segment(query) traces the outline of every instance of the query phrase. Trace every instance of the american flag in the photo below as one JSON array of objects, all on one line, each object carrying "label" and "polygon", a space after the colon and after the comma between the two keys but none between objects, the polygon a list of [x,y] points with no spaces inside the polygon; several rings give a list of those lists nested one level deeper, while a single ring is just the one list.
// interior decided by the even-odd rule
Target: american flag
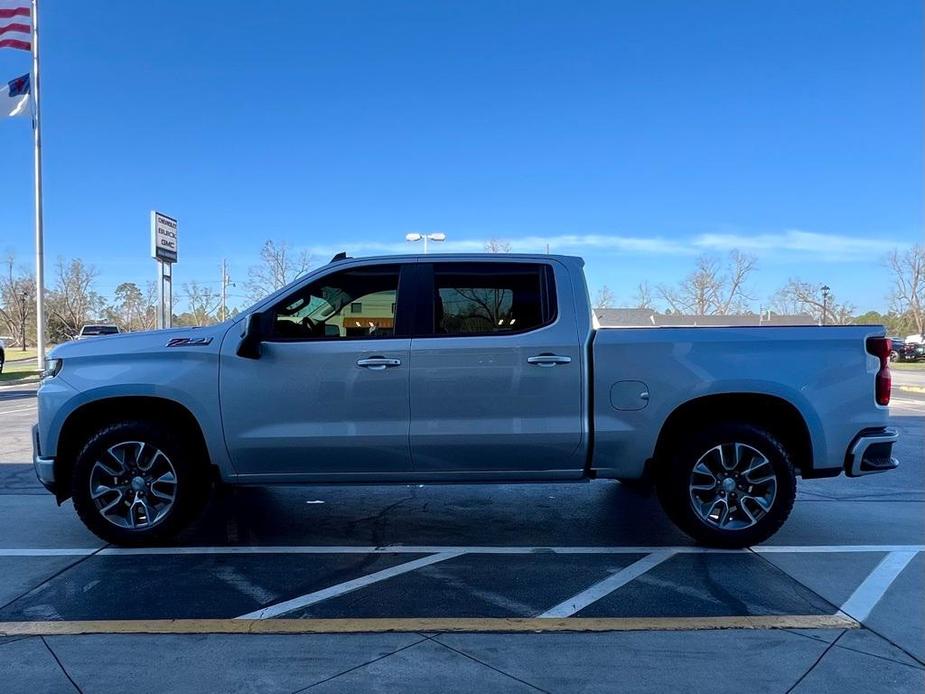
[{"label": "american flag", "polygon": [[7,47],[31,51],[31,2],[27,0],[0,0],[0,49]]}]

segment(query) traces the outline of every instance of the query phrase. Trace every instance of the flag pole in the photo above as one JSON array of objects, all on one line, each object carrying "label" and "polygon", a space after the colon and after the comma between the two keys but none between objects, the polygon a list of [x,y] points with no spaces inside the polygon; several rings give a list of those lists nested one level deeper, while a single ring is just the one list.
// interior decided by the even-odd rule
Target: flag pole
[{"label": "flag pole", "polygon": [[37,365],[40,373],[44,370],[45,360],[44,269],[44,257],[41,150],[40,87],[39,56],[38,0],[31,0],[31,16],[32,38],[31,42],[32,62],[32,82],[31,86],[34,114],[33,126],[34,146],[35,244],[36,268],[36,311]]}]

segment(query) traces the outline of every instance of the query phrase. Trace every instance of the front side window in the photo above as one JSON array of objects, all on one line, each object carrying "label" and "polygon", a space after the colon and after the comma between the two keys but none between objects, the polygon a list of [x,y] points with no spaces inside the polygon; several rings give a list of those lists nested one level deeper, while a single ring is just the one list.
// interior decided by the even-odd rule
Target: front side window
[{"label": "front side window", "polygon": [[279,339],[330,339],[392,337],[395,333],[396,307],[399,276],[399,265],[376,265],[333,273],[311,283],[286,299],[273,310],[273,337]]},{"label": "front side window", "polygon": [[554,307],[550,300],[547,266],[522,263],[467,263],[463,264],[434,264],[434,328],[437,335],[501,334],[531,330],[551,322],[554,317]]}]

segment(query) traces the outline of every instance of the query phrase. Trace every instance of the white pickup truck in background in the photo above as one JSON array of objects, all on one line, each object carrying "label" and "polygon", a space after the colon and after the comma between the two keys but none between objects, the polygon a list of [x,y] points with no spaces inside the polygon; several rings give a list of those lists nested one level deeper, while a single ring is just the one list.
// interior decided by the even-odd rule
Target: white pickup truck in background
[{"label": "white pickup truck in background", "polygon": [[100,538],[123,545],[162,541],[187,525],[208,499],[211,484],[572,481],[598,479],[654,483],[666,512],[684,531],[703,543],[737,548],[766,540],[792,511],[798,477],[856,476],[893,469],[896,432],[888,426],[890,343],[880,326],[595,329],[580,258],[562,256],[498,254],[403,256],[356,259],[341,256],[228,321],[212,327],[127,334],[60,345],[52,354],[38,394],[39,420],[34,432],[34,463],[39,479],[61,500],[71,497],[81,518]]}]

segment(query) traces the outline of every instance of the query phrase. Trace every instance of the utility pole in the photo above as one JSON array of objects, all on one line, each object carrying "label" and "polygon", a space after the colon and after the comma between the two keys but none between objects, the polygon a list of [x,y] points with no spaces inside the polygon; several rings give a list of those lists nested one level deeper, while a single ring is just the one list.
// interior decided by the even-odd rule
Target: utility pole
[{"label": "utility pole", "polygon": [[230,284],[230,280],[227,269],[227,260],[223,258],[221,266],[221,307],[220,320],[225,321],[227,317],[227,288]]}]

